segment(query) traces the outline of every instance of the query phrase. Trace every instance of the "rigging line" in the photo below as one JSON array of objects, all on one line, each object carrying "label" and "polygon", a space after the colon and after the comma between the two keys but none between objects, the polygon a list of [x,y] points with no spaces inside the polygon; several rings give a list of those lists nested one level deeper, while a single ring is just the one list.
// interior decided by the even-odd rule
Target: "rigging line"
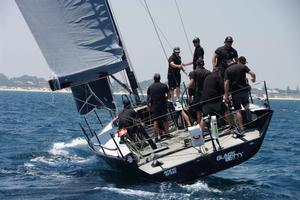
[{"label": "rigging line", "polygon": [[174,0],[176,5],[177,11],[179,15],[181,22],[181,24],[183,28],[186,40],[190,51],[191,55],[193,55],[192,48],[191,50],[190,42],[189,42],[185,26],[184,25],[182,15],[179,8],[177,1],[178,0]]},{"label": "rigging line", "polygon": [[[156,22],[155,20],[154,22],[155,24],[161,34],[168,45],[171,50],[173,47],[174,47],[167,38],[161,29]],[[147,12],[147,8],[145,6],[142,2],[141,0],[139,1],[141,5],[142,5],[146,12]]]},{"label": "rigging line", "polygon": [[168,57],[166,51],[164,47],[160,36],[158,32],[157,28],[155,24],[155,22],[149,8],[146,0],[144,0],[144,3],[146,7],[147,12],[151,20],[157,36],[159,40],[161,47],[165,56],[166,60],[168,60]]},{"label": "rigging line", "polygon": [[[119,39],[122,45],[126,59],[127,60],[129,64],[129,68],[133,73],[137,82],[138,87],[140,94],[142,91],[142,90],[140,86],[139,82],[135,74],[135,71],[132,64],[131,60],[129,56],[129,53],[125,44],[123,40],[123,36],[122,35],[120,30],[119,32],[119,26],[117,22],[117,20],[113,20],[113,21],[115,25],[116,32],[118,33]],[[116,16],[110,2],[108,0],[107,3],[111,12],[112,16]]]}]

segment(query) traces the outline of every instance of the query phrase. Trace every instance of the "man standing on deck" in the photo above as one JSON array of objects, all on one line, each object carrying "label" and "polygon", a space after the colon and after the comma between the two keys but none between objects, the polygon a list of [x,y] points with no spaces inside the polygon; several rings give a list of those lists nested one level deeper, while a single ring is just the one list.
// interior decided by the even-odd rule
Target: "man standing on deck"
[{"label": "man standing on deck", "polygon": [[168,134],[169,128],[167,117],[168,110],[167,109],[167,99],[170,98],[170,93],[167,85],[164,84],[160,82],[160,74],[156,73],[154,76],[154,83],[150,85],[147,91],[147,101],[153,118],[152,118],[154,122],[153,123],[155,131],[155,142],[158,142],[160,133],[159,128],[159,121],[162,121],[164,130],[166,135]]},{"label": "man standing on deck", "polygon": [[197,63],[196,63],[199,58],[205,59],[204,58],[204,50],[201,46],[200,43],[200,39],[197,37],[196,36],[193,40],[193,43],[195,48],[193,57],[193,61],[185,63],[184,66],[188,65],[193,64],[193,70],[195,70],[197,66]]},{"label": "man standing on deck", "polygon": [[231,36],[227,36],[225,39],[224,43],[225,45],[216,49],[215,53],[213,55],[212,59],[212,63],[213,67],[220,67],[222,77],[224,77],[224,73],[227,68],[231,65],[236,63],[238,58],[238,54],[236,50],[232,47],[233,39]]},{"label": "man standing on deck", "polygon": [[191,88],[195,91],[194,94],[191,107],[196,113],[197,117],[197,121],[200,126],[201,118],[202,120],[201,107],[201,96],[203,88],[203,84],[206,77],[211,72],[204,68],[204,64],[205,65],[203,58],[199,58],[196,63],[197,63],[197,67],[196,70],[195,70],[190,73],[190,77],[189,88]]},{"label": "man standing on deck", "polygon": [[193,43],[195,48],[193,58],[193,70],[195,70],[197,66],[197,60],[200,58],[204,59],[204,50],[201,46],[200,43],[200,39],[197,37],[196,36],[193,40]]},{"label": "man standing on deck", "polygon": [[250,74],[252,82],[255,82],[256,78],[256,77],[255,73],[248,68],[245,64],[247,63],[246,58],[242,56],[238,58],[238,63],[233,65],[226,69],[224,79],[225,79],[224,83],[225,93],[225,99],[228,103],[229,99],[229,92],[231,92],[231,94],[233,102],[234,109],[236,110],[238,125],[239,125],[239,130],[241,133],[244,129],[243,118],[242,119],[241,105],[245,108],[246,112],[247,120],[251,122],[251,113],[249,109],[249,95],[250,87],[246,79],[246,73]]},{"label": "man standing on deck", "polygon": [[184,70],[183,67],[186,66],[182,63],[180,55],[180,49],[179,47],[175,47],[173,50],[173,54],[169,57],[168,61],[169,65],[168,72],[168,83],[172,100],[173,102],[174,91],[175,89],[176,101],[179,101],[180,95],[181,73],[180,75],[180,70]]},{"label": "man standing on deck", "polygon": [[[231,125],[228,108],[227,107],[223,101],[224,89],[224,82],[220,72],[221,72],[219,67],[214,67],[213,72],[208,75],[205,79],[203,85],[203,89],[201,97],[202,107],[203,116],[210,114],[217,115],[218,117],[223,116],[224,116],[225,113],[225,118],[227,122]],[[205,126],[202,118],[200,126],[202,130],[203,130]]]}]

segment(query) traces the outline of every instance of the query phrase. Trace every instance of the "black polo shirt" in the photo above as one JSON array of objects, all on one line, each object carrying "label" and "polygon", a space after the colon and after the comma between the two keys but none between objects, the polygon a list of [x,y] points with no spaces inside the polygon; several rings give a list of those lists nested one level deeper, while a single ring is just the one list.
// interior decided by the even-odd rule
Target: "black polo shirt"
[{"label": "black polo shirt", "polygon": [[198,67],[198,68],[190,73],[190,78],[194,80],[195,86],[194,91],[195,89],[195,96],[201,96],[202,91],[203,89],[203,85],[204,81],[207,76],[207,75],[211,73],[210,71],[204,68],[200,67]]},{"label": "black polo shirt", "polygon": [[195,49],[193,57],[193,70],[195,70],[197,66],[196,61],[199,59],[197,58],[202,58],[203,60],[204,56],[204,50],[200,45],[196,47],[195,48]]},{"label": "black polo shirt", "polygon": [[231,60],[238,57],[238,55],[237,51],[233,48],[231,47],[229,48],[225,46],[224,46],[217,48],[215,52],[218,56],[217,61],[217,66],[221,67],[225,70],[228,66],[227,62],[230,60]]},{"label": "black polo shirt", "polygon": [[133,127],[137,122],[139,118],[137,112],[132,108],[125,108],[118,114],[119,122],[119,129],[126,128],[130,127],[129,128],[129,130],[133,129],[135,127]]},{"label": "black polo shirt", "polygon": [[[249,73],[250,70],[246,65],[242,64],[234,64],[226,69],[225,71],[224,78],[225,80],[229,80],[230,85],[230,89],[232,92],[237,90],[240,91],[248,91],[248,88],[249,86],[246,79],[246,73]],[[246,89],[244,90],[240,90],[244,88]]]},{"label": "black polo shirt", "polygon": [[181,65],[182,64],[181,57],[176,55],[175,54],[174,52],[169,58],[168,61],[169,64],[168,73],[178,73],[176,74],[180,73],[180,70],[182,69],[176,68],[171,67],[170,63],[172,62],[177,65]]},{"label": "black polo shirt", "polygon": [[166,95],[169,91],[168,86],[165,84],[158,82],[154,82],[156,83],[151,84],[148,89],[147,91],[147,95],[151,97],[151,102],[150,100],[151,106],[151,111],[153,112],[157,109],[167,109],[167,102]]},{"label": "black polo shirt", "polygon": [[224,82],[220,72],[212,72],[212,73],[208,75],[205,79],[203,84],[203,88],[202,92],[201,101],[204,103],[202,104],[209,103],[213,103],[217,102],[222,101],[224,92]]}]

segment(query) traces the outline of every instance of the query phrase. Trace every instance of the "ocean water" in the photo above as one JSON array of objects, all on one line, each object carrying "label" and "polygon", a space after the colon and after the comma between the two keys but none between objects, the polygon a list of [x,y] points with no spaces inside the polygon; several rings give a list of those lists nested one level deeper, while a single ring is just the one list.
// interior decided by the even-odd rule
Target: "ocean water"
[{"label": "ocean water", "polygon": [[180,199],[300,199],[300,101],[275,100],[271,101],[271,105],[275,112],[261,150],[250,160],[238,166],[210,176],[187,183],[163,182],[144,182],[136,181],[134,177],[126,177],[118,171],[113,171],[99,158],[90,151],[78,126],[79,118],[72,97],[68,94],[0,91],[0,200],[28,199],[32,200],[57,199],[85,199],[89,200],[98,199]]}]

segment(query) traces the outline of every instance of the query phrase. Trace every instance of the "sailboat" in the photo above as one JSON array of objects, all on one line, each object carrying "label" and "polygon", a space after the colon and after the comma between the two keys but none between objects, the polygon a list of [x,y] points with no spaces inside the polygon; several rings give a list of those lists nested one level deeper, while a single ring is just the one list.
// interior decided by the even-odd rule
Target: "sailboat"
[{"label": "sailboat", "polygon": [[[244,135],[236,138],[235,132],[225,125],[221,126],[217,120],[219,128],[215,129],[215,124],[210,125],[214,118],[210,116],[206,117],[208,127],[205,135],[199,135],[198,125],[189,128],[179,125],[180,119],[179,113],[182,108],[177,109],[173,112],[169,112],[168,116],[171,138],[166,138],[158,143],[154,143],[151,115],[146,104],[142,99],[138,83],[113,15],[108,0],[15,0],[33,34],[49,66],[57,76],[49,81],[50,88],[54,91],[70,87],[79,114],[82,120],[78,127],[78,131],[82,131],[91,150],[97,155],[104,160],[112,167],[130,174],[135,174],[137,178],[159,181],[173,180],[178,181],[184,181],[210,175],[237,165],[247,160],[256,154],[260,148],[265,137],[273,112],[270,107],[266,90],[265,98],[262,104],[251,104],[251,112],[253,120],[248,123]],[[139,129],[140,138],[136,141],[125,140],[124,144],[120,142],[117,113],[117,108],[111,88],[111,79],[121,85],[129,93],[121,98],[127,98],[131,103],[145,125]],[[125,73],[130,84],[128,86],[114,75],[121,72]],[[231,117],[235,118],[234,110]]]}]

